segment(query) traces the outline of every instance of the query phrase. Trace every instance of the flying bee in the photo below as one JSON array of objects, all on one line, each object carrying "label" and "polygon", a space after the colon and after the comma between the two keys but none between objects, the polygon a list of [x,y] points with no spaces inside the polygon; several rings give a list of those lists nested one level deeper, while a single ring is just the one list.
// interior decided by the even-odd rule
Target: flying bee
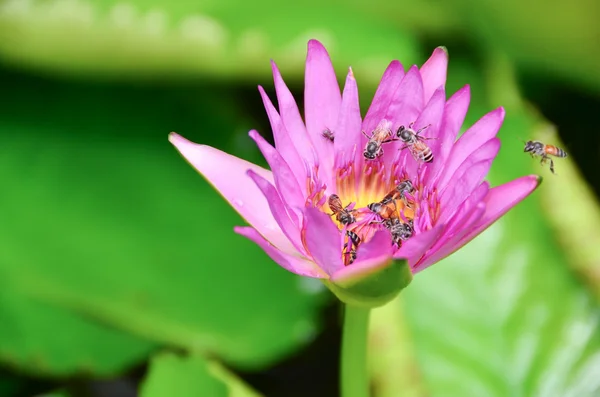
[{"label": "flying bee", "polygon": [[326,129],[322,131],[322,136],[332,142],[334,142],[335,137],[333,131],[332,131],[328,128],[326,128]]},{"label": "flying bee", "polygon": [[553,156],[561,158],[567,157],[567,153],[559,147],[545,144],[539,141],[527,141],[525,143],[524,152],[529,152],[532,157],[539,156],[541,157],[540,165],[548,161],[550,162],[550,170],[554,175],[554,161],[548,156]]},{"label": "flying bee", "polygon": [[406,145],[399,150],[402,150],[408,148],[411,154],[416,161],[420,162],[430,163],[434,160],[434,156],[430,147],[423,142],[426,140],[436,139],[434,138],[426,138],[419,135],[423,130],[431,126],[428,125],[415,132],[412,128],[414,123],[411,123],[408,128],[401,125],[396,132],[397,137]]},{"label": "flying bee", "polygon": [[373,160],[379,157],[384,153],[382,145],[386,143],[398,140],[398,139],[393,137],[393,133],[389,126],[390,124],[386,120],[382,120],[372,133],[370,137],[363,131],[362,132],[363,134],[368,140],[363,152],[364,157],[369,160]]},{"label": "flying bee", "polygon": [[335,215],[337,221],[344,225],[348,225],[356,221],[355,215],[355,210],[349,210],[350,205],[343,207],[342,202],[338,195],[333,194],[328,197],[328,203],[329,207],[333,213],[330,215]]},{"label": "flying bee", "polygon": [[413,234],[413,222],[409,220],[409,223],[403,223],[398,219],[388,220],[386,226],[390,230],[392,241],[397,247],[401,247],[402,241],[408,240]]},{"label": "flying bee", "polygon": [[406,196],[407,193],[413,193],[415,190],[414,186],[411,181],[407,179],[407,180],[403,181],[398,184],[394,190],[389,193],[382,199],[381,204],[387,204],[398,199],[402,199],[405,205],[408,205],[408,200]]}]

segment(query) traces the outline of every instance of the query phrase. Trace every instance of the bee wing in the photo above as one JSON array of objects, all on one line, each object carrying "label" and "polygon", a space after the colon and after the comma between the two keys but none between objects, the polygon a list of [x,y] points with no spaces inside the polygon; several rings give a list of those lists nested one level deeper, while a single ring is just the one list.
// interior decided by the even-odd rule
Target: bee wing
[{"label": "bee wing", "polygon": [[337,196],[331,195],[328,200],[328,204],[330,208],[334,213],[338,213],[342,211],[343,209],[342,203],[340,198]]}]

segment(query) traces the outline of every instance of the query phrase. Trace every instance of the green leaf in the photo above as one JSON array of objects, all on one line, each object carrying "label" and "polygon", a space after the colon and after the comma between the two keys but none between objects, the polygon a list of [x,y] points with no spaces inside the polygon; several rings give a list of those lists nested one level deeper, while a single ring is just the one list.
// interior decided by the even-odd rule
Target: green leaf
[{"label": "green leaf", "polygon": [[149,372],[141,388],[141,397],[187,396],[192,397],[198,396],[225,397],[229,395],[228,390],[226,385],[211,375],[207,363],[203,358],[198,356],[192,357],[180,357],[171,353],[162,353],[154,357],[151,361]]},{"label": "green leaf", "polygon": [[124,2],[118,1],[6,0],[0,7],[0,53],[4,58],[20,64],[67,73],[89,74],[138,79],[152,75],[171,76],[175,78],[203,74],[214,76],[267,76],[271,72],[267,61],[272,58],[293,69],[296,75],[301,75],[308,39],[314,38],[322,40],[336,57],[336,65],[345,73],[347,66],[376,71],[378,81],[384,67],[391,57],[415,61],[418,56],[416,41],[401,27],[382,22],[379,15],[367,15],[343,6],[312,1],[299,4],[291,3],[282,8],[269,1],[200,2],[186,1],[171,2],[139,0]]},{"label": "green leaf", "polygon": [[154,347],[152,343],[106,326],[66,310],[32,300],[16,293],[10,286],[11,279],[3,278],[6,282],[0,290],[0,360],[13,367],[37,375],[62,375],[83,374],[108,375],[117,373],[144,359]]},{"label": "green leaf", "polygon": [[[315,291],[309,282],[280,268],[252,243],[233,233],[232,226],[244,223],[230,207],[178,154],[166,138],[172,128],[199,142],[224,145],[237,139],[235,131],[247,132],[251,125],[234,107],[240,92],[193,89],[126,88],[84,85],[61,85],[40,81],[17,81],[4,84],[4,94],[12,98],[10,103],[0,109],[0,130],[4,134],[0,164],[0,178],[5,185],[0,204],[5,210],[1,235],[3,260],[0,266],[23,293],[94,317],[141,336],[194,351],[209,352],[236,364],[248,367],[264,365],[310,341],[317,329],[316,316],[325,296]],[[237,151],[256,156],[256,148],[246,136]],[[51,104],[45,96],[35,96],[36,91],[52,93]]]},{"label": "green leaf", "polygon": [[[539,205],[544,189],[540,189],[480,236],[456,253],[417,276],[403,296],[419,363],[427,388],[432,396],[464,395],[507,396],[596,396],[600,391],[600,379],[597,375],[600,346],[598,331],[598,308],[587,292],[569,270],[564,253],[557,244]],[[518,138],[532,131],[534,121],[516,101],[508,106],[506,120],[499,135],[504,144],[494,164],[490,178],[494,186],[522,175],[541,170],[538,164],[523,152],[523,145]],[[504,79],[501,85],[497,80],[494,87],[514,87],[514,81],[498,71],[488,74],[495,79]],[[482,115],[481,104],[476,104],[470,115]],[[545,183],[554,183],[549,176]],[[494,97],[505,97],[495,92]]]}]

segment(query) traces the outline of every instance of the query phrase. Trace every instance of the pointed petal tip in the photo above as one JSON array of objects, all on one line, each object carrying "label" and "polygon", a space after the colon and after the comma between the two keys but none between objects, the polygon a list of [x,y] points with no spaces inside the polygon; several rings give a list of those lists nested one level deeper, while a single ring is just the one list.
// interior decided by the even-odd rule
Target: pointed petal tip
[{"label": "pointed petal tip", "polygon": [[436,52],[443,51],[446,55],[447,57],[449,54],[448,50],[446,46],[439,46],[433,51]]},{"label": "pointed petal tip", "polygon": [[354,76],[352,67],[350,65],[348,73],[348,77],[354,79]]},{"label": "pointed petal tip", "polygon": [[168,136],[168,139],[170,143],[176,146],[179,143],[191,142],[189,141],[177,133],[175,132],[170,132]]},{"label": "pointed petal tip", "polygon": [[307,46],[309,50],[312,49],[316,49],[320,48],[325,49],[325,48],[321,42],[316,39],[310,39]]}]

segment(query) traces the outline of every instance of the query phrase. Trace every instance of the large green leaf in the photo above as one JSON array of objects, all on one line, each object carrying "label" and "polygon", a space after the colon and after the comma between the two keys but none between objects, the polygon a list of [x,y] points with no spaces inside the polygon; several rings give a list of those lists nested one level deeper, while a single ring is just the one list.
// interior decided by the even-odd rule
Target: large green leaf
[{"label": "large green leaf", "polygon": [[184,357],[171,353],[165,352],[157,355],[152,358],[149,372],[141,387],[140,393],[141,397],[185,396],[194,397],[208,396],[215,397],[260,397],[257,393],[252,390],[238,378],[228,371],[221,365],[197,355]]},{"label": "large green leaf", "polygon": [[45,304],[17,294],[10,286],[10,279],[4,278],[4,282],[0,292],[0,360],[11,366],[33,374],[54,375],[90,374],[103,375],[115,374],[136,363],[144,360],[154,346],[152,343],[106,326],[72,312]]},{"label": "large green leaf", "polygon": [[[540,208],[540,195],[544,193],[543,187],[484,233],[458,252],[417,276],[403,296],[423,378],[432,396],[596,396],[600,391],[599,363],[600,338],[597,332],[599,311],[588,293],[569,270],[564,253],[559,249]],[[534,121],[517,101],[509,103],[506,120],[499,135],[504,144],[489,176],[494,186],[525,174],[537,172],[546,174],[535,161],[525,154],[519,137],[526,138],[534,126]],[[489,76],[497,80],[493,87],[514,87],[513,82],[497,70]],[[471,121],[483,106],[476,104],[470,115]],[[507,98],[515,94],[494,92],[493,96]],[[556,211],[562,211],[564,203],[556,202]],[[554,183],[550,174],[543,183]]]},{"label": "large green leaf", "polygon": [[[236,139],[232,132],[249,130],[251,124],[237,112],[232,99],[237,92],[214,93],[205,87],[203,106],[196,108],[201,92],[160,89],[94,87],[86,85],[61,86],[41,81],[17,80],[13,86],[7,81],[3,92],[13,101],[0,109],[2,139],[0,177],[4,184],[0,205],[4,210],[1,236],[3,259],[0,269],[6,271],[20,290],[35,298],[56,303],[151,339],[192,350],[209,351],[227,360],[246,366],[265,364],[309,341],[316,330],[316,312],[323,297],[305,286],[305,281],[277,266],[254,244],[233,233],[232,226],[244,223],[217,193],[185,162],[167,140],[167,134],[172,128],[194,140],[215,143]],[[256,155],[256,150],[247,137],[237,151]],[[29,112],[37,114],[35,118],[26,118]],[[193,131],[207,131],[204,137]]]},{"label": "large green leaf", "polygon": [[327,5],[320,2],[290,3],[283,7],[266,0],[252,2],[234,1],[223,2],[165,1],[122,1],[6,0],[0,6],[0,55],[13,62],[64,72],[87,73],[135,78],[156,74],[179,76],[205,74],[216,76],[232,76],[267,75],[270,71],[263,65],[271,58],[281,61],[300,75],[308,38],[322,39],[336,57],[341,71],[351,64],[356,67],[382,70],[391,57],[400,57],[405,60],[417,61],[417,42],[406,35],[402,27],[382,22],[378,15],[365,16],[363,12],[339,5]]}]

